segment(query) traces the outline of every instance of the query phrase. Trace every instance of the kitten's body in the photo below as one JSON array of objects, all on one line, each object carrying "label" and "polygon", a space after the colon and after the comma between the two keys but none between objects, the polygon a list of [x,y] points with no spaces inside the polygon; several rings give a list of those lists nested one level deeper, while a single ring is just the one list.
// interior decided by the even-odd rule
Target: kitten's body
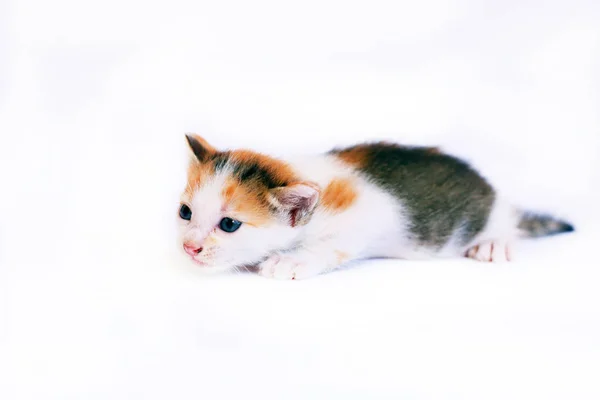
[{"label": "kitten's body", "polygon": [[[333,269],[352,260],[377,257],[416,259],[436,257],[453,257],[466,255],[484,261],[502,261],[510,258],[508,245],[518,234],[536,236],[573,230],[570,225],[551,218],[528,215],[524,219],[520,212],[499,196],[485,180],[465,163],[431,148],[415,148],[382,143],[368,144],[334,150],[326,154],[283,162],[248,151],[218,152],[199,137],[187,136],[196,157],[190,165],[188,187],[181,202],[190,206],[192,217],[182,223],[183,237],[188,255],[206,267],[216,269],[257,264],[261,275],[284,279],[302,279]],[[228,233],[218,229],[219,221],[227,216],[243,222],[238,231]]]}]

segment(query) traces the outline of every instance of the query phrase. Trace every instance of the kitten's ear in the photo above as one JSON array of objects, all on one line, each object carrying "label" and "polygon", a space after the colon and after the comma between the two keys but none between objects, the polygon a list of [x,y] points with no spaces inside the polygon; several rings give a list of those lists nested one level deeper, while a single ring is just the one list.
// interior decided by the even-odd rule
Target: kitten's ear
[{"label": "kitten's ear", "polygon": [[292,227],[305,224],[309,219],[319,199],[320,191],[317,184],[306,182],[302,182],[288,186],[271,189],[269,193],[269,200],[271,204],[282,212],[288,220]]},{"label": "kitten's ear", "polygon": [[189,133],[185,135],[190,148],[196,157],[200,162],[206,161],[209,156],[217,152],[217,150],[212,146],[203,138],[196,134]]}]

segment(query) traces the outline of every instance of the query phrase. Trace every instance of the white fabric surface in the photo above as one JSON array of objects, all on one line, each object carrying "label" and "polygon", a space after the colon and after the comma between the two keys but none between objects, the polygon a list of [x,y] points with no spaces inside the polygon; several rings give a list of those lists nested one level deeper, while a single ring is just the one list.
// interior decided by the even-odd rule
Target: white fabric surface
[{"label": "white fabric surface", "polygon": [[[94,2],[5,0],[0,3],[0,393],[1,399],[600,399],[600,325],[598,184],[600,180],[600,4],[596,0],[504,1],[435,0],[411,1],[176,1],[157,3],[128,0]],[[463,260],[421,262],[373,261],[304,282],[278,282],[247,274],[204,277],[178,254],[173,225],[185,170],[185,131],[196,131],[219,147],[248,147],[277,154],[317,151],[365,139],[386,138],[412,144],[437,144],[469,160],[520,205],[569,218],[578,227],[576,234],[518,244],[514,264],[492,265]]]}]

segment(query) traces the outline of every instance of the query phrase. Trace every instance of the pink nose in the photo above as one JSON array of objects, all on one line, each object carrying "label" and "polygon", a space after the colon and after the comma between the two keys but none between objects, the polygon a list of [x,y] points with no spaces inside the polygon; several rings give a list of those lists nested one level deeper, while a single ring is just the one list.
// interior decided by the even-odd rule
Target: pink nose
[{"label": "pink nose", "polygon": [[202,247],[198,247],[194,245],[191,245],[186,243],[186,244],[183,245],[185,252],[189,255],[193,257],[202,252],[203,248]]}]

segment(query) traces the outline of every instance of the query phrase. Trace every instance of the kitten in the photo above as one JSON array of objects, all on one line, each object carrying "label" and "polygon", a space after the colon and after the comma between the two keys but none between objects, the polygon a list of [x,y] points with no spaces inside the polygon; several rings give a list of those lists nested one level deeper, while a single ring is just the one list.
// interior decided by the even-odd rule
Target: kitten
[{"label": "kitten", "polygon": [[386,143],[363,144],[292,162],[286,162],[248,150],[218,151],[198,135],[186,135],[193,156],[188,169],[188,184],[182,196],[179,212],[183,249],[195,262],[207,270],[218,271],[255,265],[261,275],[281,279],[303,279],[331,270],[352,260],[377,257],[412,259],[465,256],[481,261],[507,261],[511,258],[509,244],[516,237],[538,237],[574,230],[570,224],[551,217],[521,212],[496,194],[492,186],[465,162],[440,152],[437,148],[409,147]]}]

